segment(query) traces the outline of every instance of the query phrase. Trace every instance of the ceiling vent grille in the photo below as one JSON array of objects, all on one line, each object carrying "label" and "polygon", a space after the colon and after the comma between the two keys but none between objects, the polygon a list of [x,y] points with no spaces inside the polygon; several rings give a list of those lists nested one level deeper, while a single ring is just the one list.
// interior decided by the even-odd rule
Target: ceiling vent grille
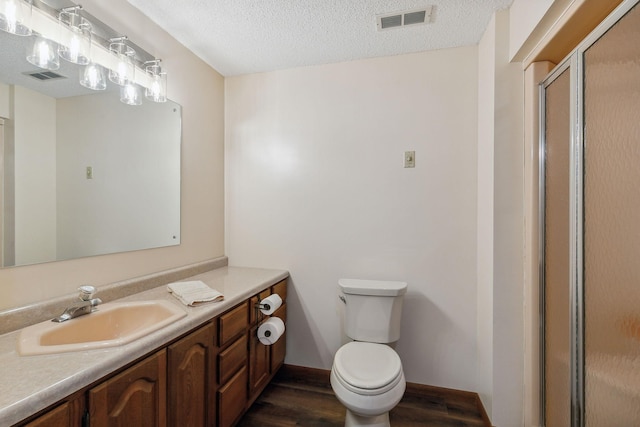
[{"label": "ceiling vent grille", "polygon": [[429,6],[421,9],[378,15],[377,18],[377,27],[379,31],[408,26],[424,24],[430,23],[432,19],[433,6]]},{"label": "ceiling vent grille", "polygon": [[67,78],[64,76],[51,71],[37,71],[35,72],[27,72],[23,73],[24,75],[43,81],[58,79],[62,79]]}]

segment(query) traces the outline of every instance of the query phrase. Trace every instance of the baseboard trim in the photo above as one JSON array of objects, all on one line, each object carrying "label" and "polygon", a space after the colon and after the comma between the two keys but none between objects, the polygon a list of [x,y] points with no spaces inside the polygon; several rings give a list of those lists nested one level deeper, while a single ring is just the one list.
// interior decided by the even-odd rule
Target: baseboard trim
[{"label": "baseboard trim", "polygon": [[[428,394],[437,394],[445,396],[454,396],[474,400],[480,413],[482,419],[486,427],[493,427],[490,420],[478,394],[473,392],[440,387],[422,384],[407,382],[407,386],[405,394],[419,395]],[[284,364],[277,374],[278,377],[330,387],[330,371],[328,370],[301,366]]]}]

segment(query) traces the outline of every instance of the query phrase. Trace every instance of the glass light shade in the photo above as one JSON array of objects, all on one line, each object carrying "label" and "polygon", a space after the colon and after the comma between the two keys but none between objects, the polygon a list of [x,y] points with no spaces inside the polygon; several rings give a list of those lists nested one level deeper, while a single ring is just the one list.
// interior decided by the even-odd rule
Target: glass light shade
[{"label": "glass light shade", "polygon": [[129,82],[120,88],[120,101],[128,105],[132,105],[136,106],[142,104],[142,99],[140,87],[132,82]]},{"label": "glass light shade", "polygon": [[104,68],[101,66],[92,62],[80,69],[80,84],[85,87],[94,90],[105,90],[107,85],[106,81],[105,72]]},{"label": "glass light shade", "polygon": [[27,53],[27,61],[36,66],[44,69],[53,70],[59,69],[60,65],[56,43],[48,39],[41,36],[36,36],[30,49]]},{"label": "glass light shade", "polygon": [[19,0],[0,0],[0,29],[9,33],[22,36],[28,36],[32,34],[31,27],[32,5],[31,0],[27,1]]},{"label": "glass light shade", "polygon": [[133,80],[133,76],[135,68],[133,59],[135,55],[135,50],[127,45],[123,42],[115,42],[110,44],[110,50],[117,58],[117,64],[115,68],[109,70],[109,80],[121,86],[126,85],[129,81]]},{"label": "glass light shade", "polygon": [[72,9],[68,10],[63,10],[59,13],[60,35],[60,43],[58,51],[60,57],[70,62],[81,65],[86,65],[90,62],[91,36],[91,24],[84,18],[79,15],[78,9]]},{"label": "glass light shade", "polygon": [[146,71],[150,77],[150,86],[145,88],[145,97],[154,102],[158,102],[162,103],[167,101],[166,92],[167,77],[166,73],[162,71],[160,66],[156,63],[146,67]]}]

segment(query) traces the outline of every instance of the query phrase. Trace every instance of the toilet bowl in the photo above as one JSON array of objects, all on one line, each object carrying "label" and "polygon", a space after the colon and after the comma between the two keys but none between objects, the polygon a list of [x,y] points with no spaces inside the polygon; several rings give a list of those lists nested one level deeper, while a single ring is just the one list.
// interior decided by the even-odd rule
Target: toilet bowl
[{"label": "toilet bowl", "polygon": [[331,375],[331,385],[338,400],[347,408],[345,422],[345,427],[390,427],[389,418],[389,411],[399,403],[404,393],[406,386],[401,360],[397,353],[388,345],[397,342],[400,337],[402,302],[407,289],[407,282],[352,279],[340,279],[338,283],[340,292],[339,299],[345,304],[345,331],[347,336],[353,340],[339,348],[335,355]]},{"label": "toilet bowl", "polygon": [[389,411],[398,404],[404,394],[406,383],[400,359],[396,352],[389,346],[382,344],[356,341],[345,344],[336,353],[331,373],[331,385],[337,398],[347,409],[347,414],[345,420],[345,427],[365,426],[370,427],[389,427]]}]

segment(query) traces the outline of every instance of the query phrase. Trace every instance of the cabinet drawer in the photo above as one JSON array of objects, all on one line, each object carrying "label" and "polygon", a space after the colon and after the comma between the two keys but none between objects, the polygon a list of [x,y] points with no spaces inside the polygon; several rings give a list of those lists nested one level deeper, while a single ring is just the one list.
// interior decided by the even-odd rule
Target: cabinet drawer
[{"label": "cabinet drawer", "polygon": [[247,336],[245,334],[218,355],[218,372],[219,384],[224,384],[237,372],[240,367],[246,365],[247,357]]},{"label": "cabinet drawer", "polygon": [[247,401],[247,383],[248,379],[246,366],[244,366],[229,382],[219,389],[218,394],[218,409],[219,427],[231,427],[244,411]]},{"label": "cabinet drawer", "polygon": [[228,343],[234,338],[240,334],[245,332],[248,325],[248,319],[247,302],[246,302],[219,317],[219,344],[221,348]]}]

